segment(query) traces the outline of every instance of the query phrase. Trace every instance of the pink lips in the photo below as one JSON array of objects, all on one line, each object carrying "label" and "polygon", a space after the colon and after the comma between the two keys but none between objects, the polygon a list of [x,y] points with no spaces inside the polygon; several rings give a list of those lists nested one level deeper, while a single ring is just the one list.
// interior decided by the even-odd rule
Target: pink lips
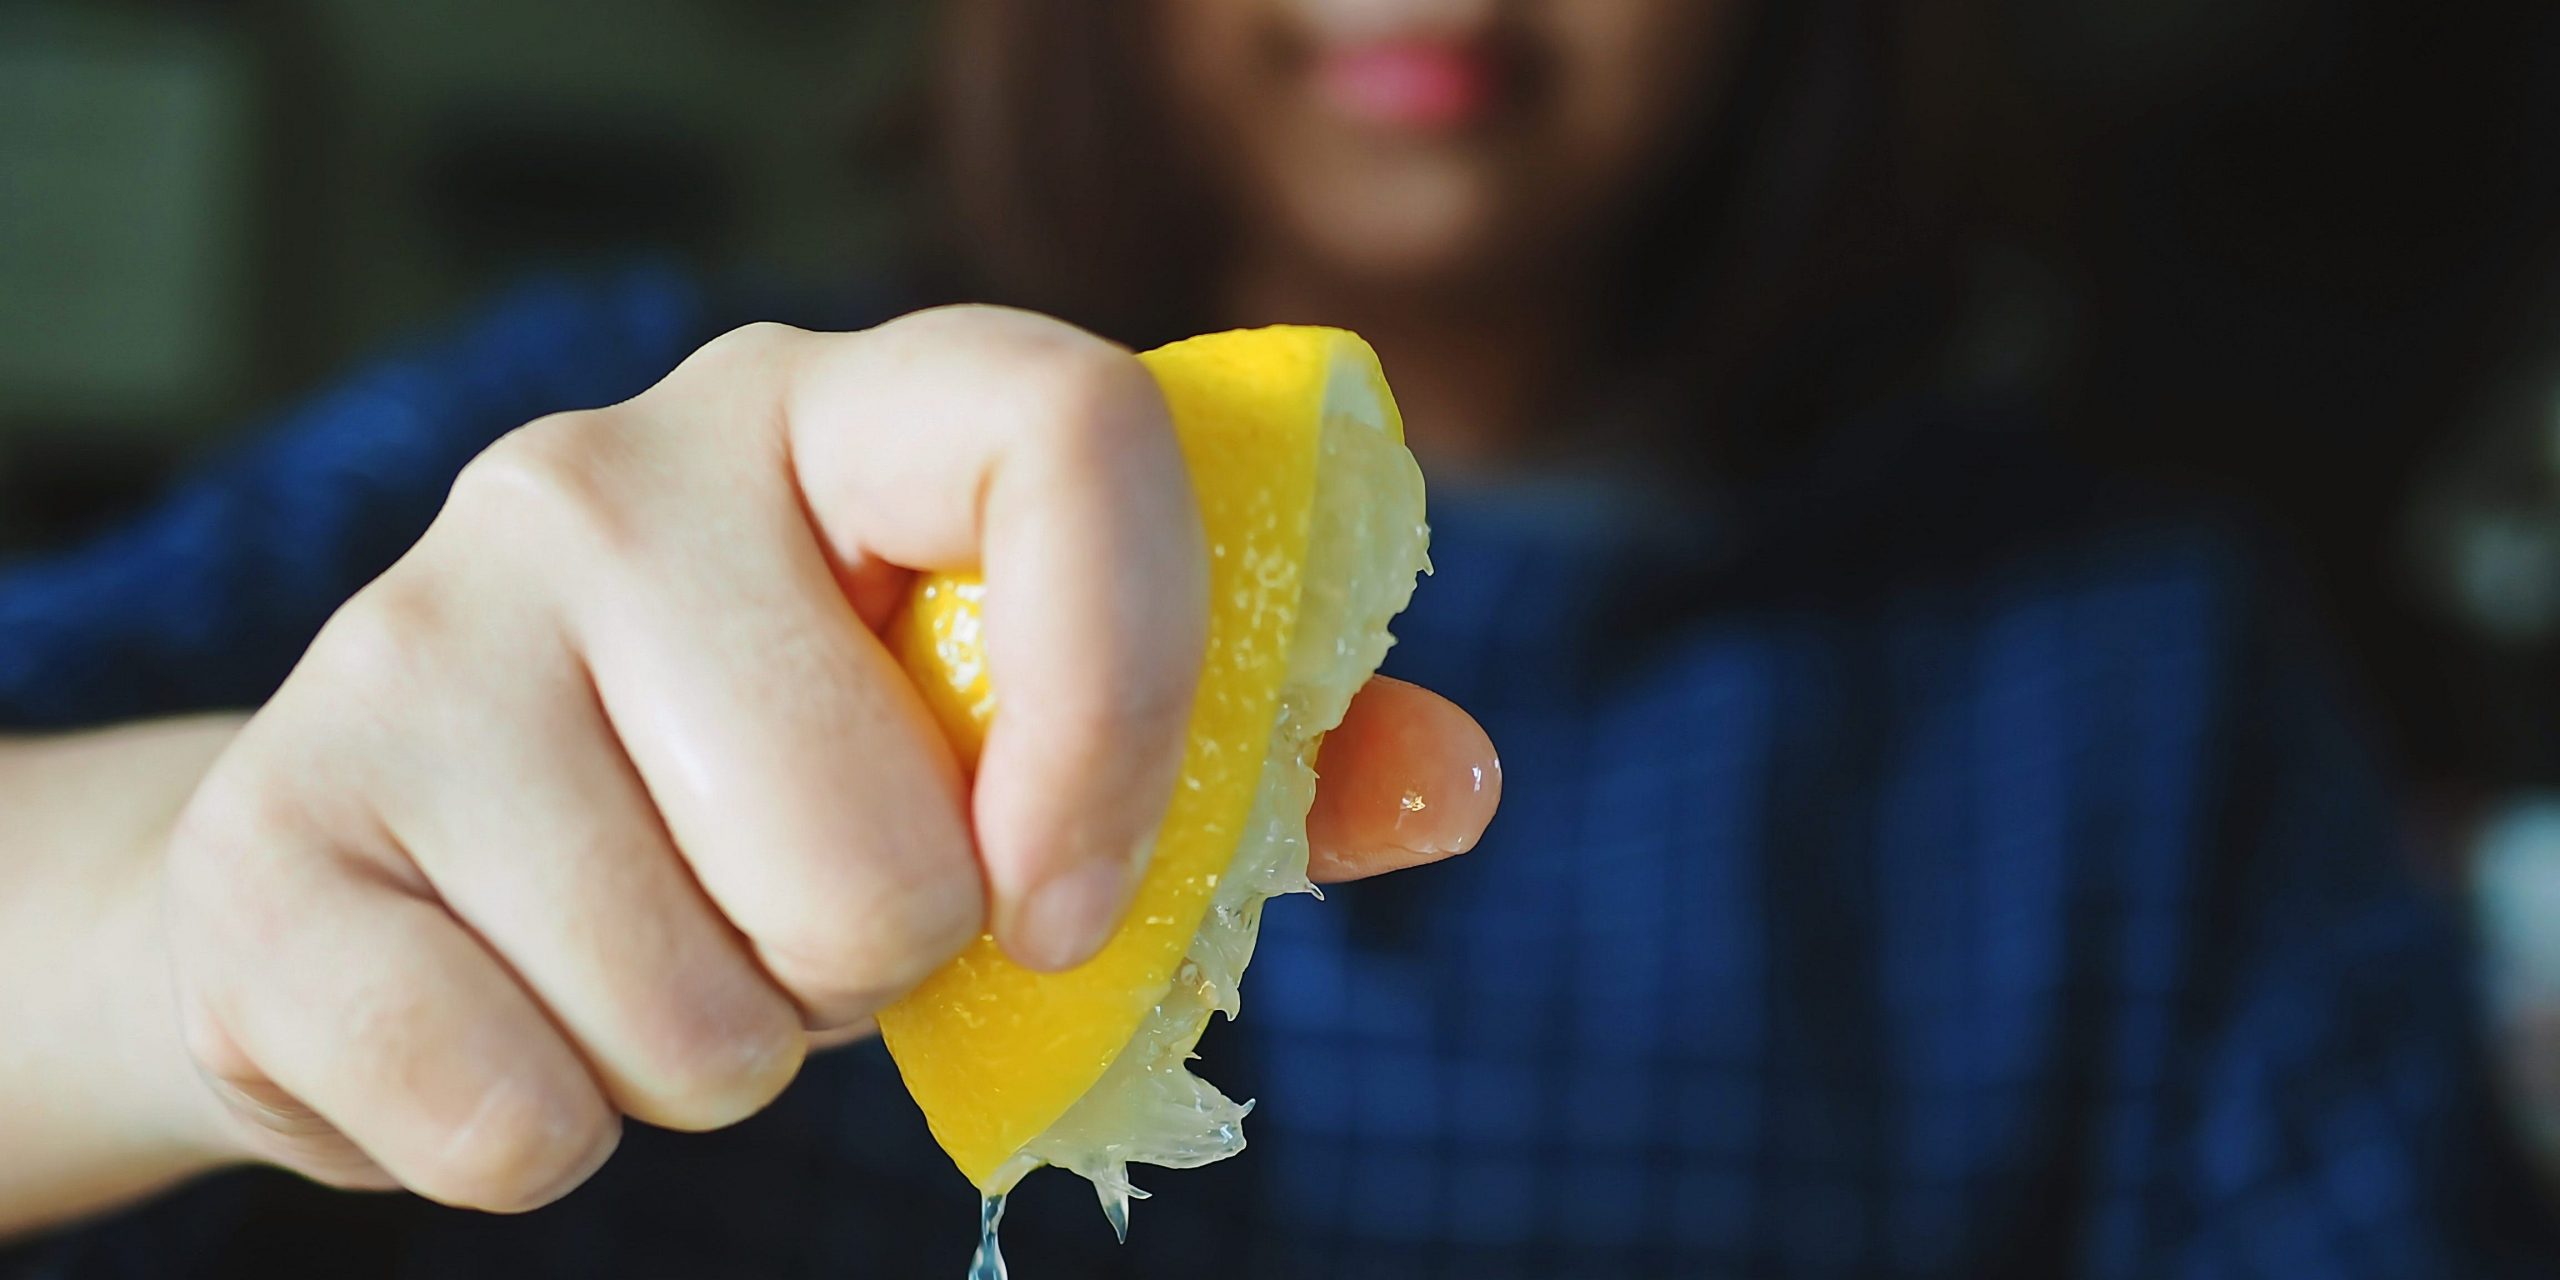
[{"label": "pink lips", "polygon": [[1476,48],[1444,41],[1400,40],[1331,49],[1319,56],[1315,71],[1316,87],[1329,104],[1348,117],[1363,123],[1416,132],[1439,132],[1461,128],[1481,118],[1493,104],[1497,76],[1492,60]]}]

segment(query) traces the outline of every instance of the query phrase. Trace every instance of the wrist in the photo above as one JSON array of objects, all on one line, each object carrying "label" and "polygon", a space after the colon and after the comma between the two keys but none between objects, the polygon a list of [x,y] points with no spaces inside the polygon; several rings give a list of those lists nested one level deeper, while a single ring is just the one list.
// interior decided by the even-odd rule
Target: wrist
[{"label": "wrist", "polygon": [[186,1042],[179,1003],[179,985],[163,924],[167,906],[161,872],[169,835],[166,825],[136,857],[141,873],[118,889],[97,934],[102,1016],[100,1028],[101,1069],[114,1077],[113,1088],[125,1122],[123,1139],[174,1180],[245,1159],[245,1150],[223,1105],[198,1072]]},{"label": "wrist", "polygon": [[161,920],[160,871],[175,814],[229,734],[226,722],[182,722],[7,747],[0,755],[0,810],[17,819],[0,837],[0,1026],[0,1131],[6,1131],[9,1157],[0,1161],[0,1237],[105,1209],[238,1158],[185,1051]]}]

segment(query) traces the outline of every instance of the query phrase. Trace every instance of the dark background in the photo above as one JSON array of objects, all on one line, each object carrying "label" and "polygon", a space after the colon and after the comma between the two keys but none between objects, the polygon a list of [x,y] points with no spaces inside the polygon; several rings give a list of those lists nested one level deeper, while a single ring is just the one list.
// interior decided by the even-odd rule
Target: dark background
[{"label": "dark background", "polygon": [[[2011,91],[1997,127],[2035,136],[2018,185],[2043,193],[1985,285],[1997,301],[1983,356],[2048,403],[2056,430],[2097,459],[2240,497],[2301,554],[2404,764],[2454,818],[2487,800],[2560,780],[2560,4],[2337,0],[2000,0],[1995,49]],[[657,251],[819,287],[894,259],[923,208],[915,178],[918,70],[931,6],[906,0],[0,0],[0,554],[62,541],[146,497],[163,476],[358,357],[529,271]]]}]

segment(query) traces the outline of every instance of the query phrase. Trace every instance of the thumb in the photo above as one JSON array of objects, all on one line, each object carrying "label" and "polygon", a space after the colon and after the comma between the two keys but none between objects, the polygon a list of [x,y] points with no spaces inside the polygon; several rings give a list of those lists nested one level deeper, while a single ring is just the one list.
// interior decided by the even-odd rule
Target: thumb
[{"label": "thumb", "polygon": [[1319,787],[1308,820],[1311,878],[1321,883],[1355,879],[1427,863],[1468,850],[1476,844],[1496,810],[1501,792],[1501,766],[1492,742],[1471,716],[1448,700],[1412,684],[1375,676],[1352,702],[1341,725],[1326,735],[1317,760]]}]

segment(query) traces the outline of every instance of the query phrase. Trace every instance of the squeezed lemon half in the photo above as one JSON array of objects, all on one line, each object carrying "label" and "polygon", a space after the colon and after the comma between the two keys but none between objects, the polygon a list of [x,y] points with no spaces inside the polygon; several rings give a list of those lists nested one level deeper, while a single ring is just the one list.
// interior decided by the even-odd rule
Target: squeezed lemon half
[{"label": "squeezed lemon half", "polygon": [[[1210,1163],[1242,1150],[1245,1111],[1186,1067],[1212,1010],[1236,1016],[1239,980],[1253,949],[1264,900],[1309,890],[1304,822],[1315,788],[1315,749],[1393,643],[1385,624],[1405,606],[1427,562],[1423,483],[1374,352],[1358,336],[1336,329],[1288,326],[1201,336],[1141,354],[1169,405],[1208,537],[1210,586],[1207,646],[1179,776],[1140,888],[1120,929],[1092,961],[1064,973],[1039,973],[1014,964],[985,936],[878,1018],[885,1042],[941,1146],[983,1195],[998,1196],[1043,1163],[1089,1178],[1116,1228],[1125,1230],[1130,1162],[1180,1168]],[[888,637],[967,765],[999,707],[978,637],[983,588],[974,578],[938,574],[918,581]]]}]

